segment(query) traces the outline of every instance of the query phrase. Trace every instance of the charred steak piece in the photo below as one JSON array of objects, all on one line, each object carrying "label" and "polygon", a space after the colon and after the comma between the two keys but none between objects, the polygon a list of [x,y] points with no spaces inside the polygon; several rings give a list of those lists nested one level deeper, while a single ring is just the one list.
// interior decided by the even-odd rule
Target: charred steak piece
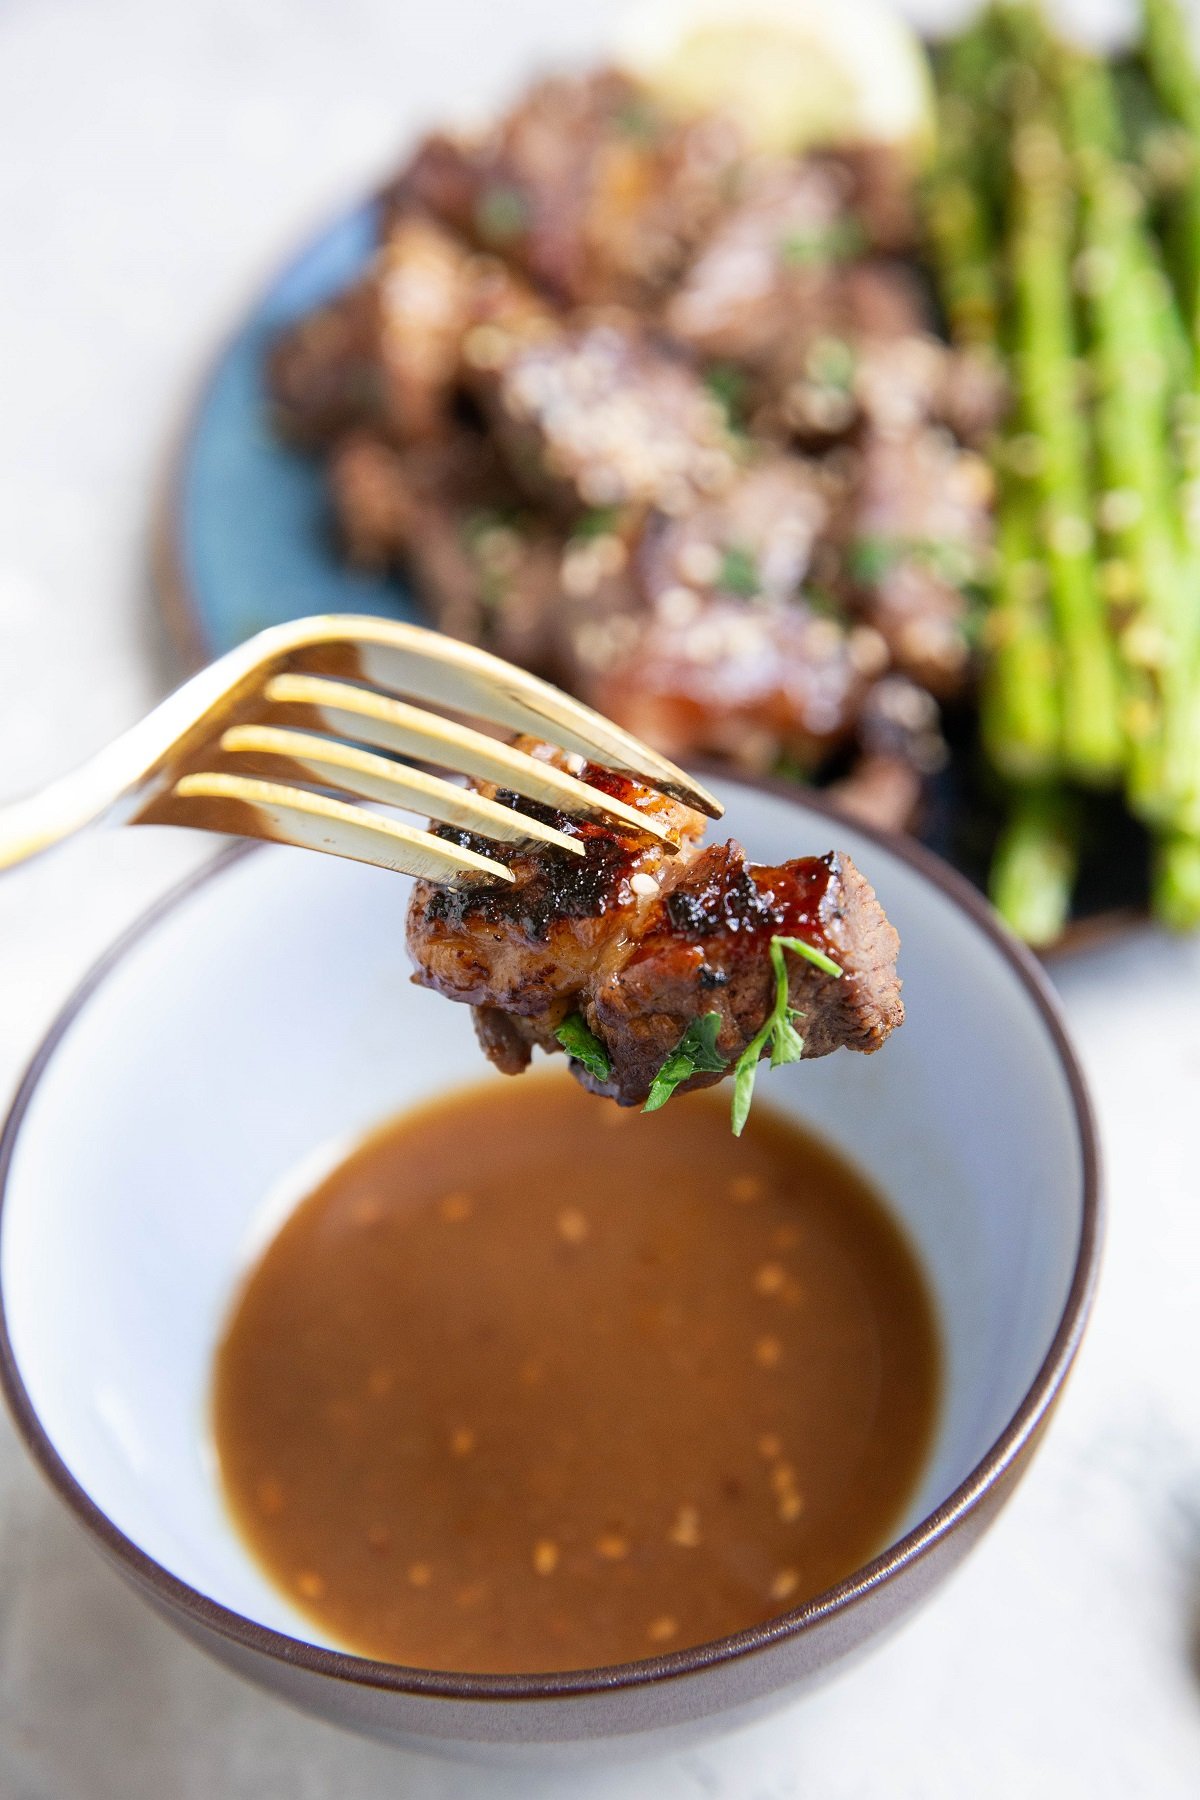
[{"label": "charred steak piece", "polygon": [[606,318],[509,338],[507,351],[476,373],[475,390],[513,472],[530,493],[568,515],[587,509],[629,506],[679,513],[728,484],[735,473],[737,446],[728,430],[724,409],[684,359],[658,345],[632,320],[612,314]]},{"label": "charred steak piece", "polygon": [[530,518],[486,438],[463,430],[445,439],[398,449],[369,432],[346,436],[330,458],[330,480],[339,532],[351,562],[377,571],[401,566],[413,577],[439,630],[471,642],[488,641],[498,653],[527,666],[545,666],[550,656],[548,634],[559,592],[562,545],[538,518]]},{"label": "charred steak piece", "polygon": [[815,768],[849,742],[867,686],[887,663],[887,648],[877,633],[837,614],[815,578],[839,496],[821,463],[769,451],[739,470],[725,491],[678,516],[651,514],[630,552],[626,583],[631,604],[619,608],[611,580],[588,595],[572,583],[559,616],[563,638],[562,677],[601,711],[679,760],[715,752],[749,768],[773,768],[783,754],[804,768]]},{"label": "charred steak piece", "polygon": [[[668,822],[679,851],[673,856],[657,843],[592,823],[555,818],[555,823],[586,843],[582,860],[554,850],[512,856],[516,884],[452,890],[418,882],[408,912],[408,943],[419,983],[475,1008],[478,1036],[488,1057],[507,1074],[524,1070],[536,1045],[551,1053],[562,1048],[555,1032],[576,1015],[597,1042],[609,1072],[571,1058],[572,1073],[591,1090],[629,1106],[644,1104],[657,1074],[693,1024],[713,1013],[715,1052],[730,1067],[747,1048],[771,1013],[776,988],[770,948],[776,935],[800,939],[840,965],[840,979],[798,957],[788,956],[789,994],[807,1058],[843,1047],[873,1052],[904,1018],[896,967],[898,939],[869,885],[848,857],[835,852],[768,867],[751,864],[736,842],[699,847],[703,821],[688,809],[588,764],[581,778]],[[691,1074],[680,1088],[711,1086],[726,1071],[709,1068]],[[488,789],[495,799],[515,805],[515,797]]]},{"label": "charred steak piece", "polygon": [[267,383],[277,426],[292,441],[312,447],[334,441],[346,430],[369,428],[399,445],[450,434],[463,363],[473,344],[540,324],[544,311],[523,282],[493,257],[477,254],[430,219],[402,214],[385,231],[368,271],[356,285],[284,329],[275,339],[268,359]]},{"label": "charred steak piece", "polygon": [[502,256],[556,302],[568,304],[646,304],[675,277],[688,252],[722,205],[723,191],[743,151],[738,133],[727,121],[711,118],[678,123],[666,117],[645,90],[615,70],[600,70],[582,77],[556,77],[539,82],[492,129],[474,138],[436,134],[428,138],[385,196],[385,205],[393,214],[415,209],[429,213],[478,246]]}]

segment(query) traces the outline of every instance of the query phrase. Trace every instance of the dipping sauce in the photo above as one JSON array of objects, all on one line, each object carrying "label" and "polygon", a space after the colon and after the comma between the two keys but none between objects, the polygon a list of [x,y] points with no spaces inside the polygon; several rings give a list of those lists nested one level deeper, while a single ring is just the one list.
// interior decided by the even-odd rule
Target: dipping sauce
[{"label": "dipping sauce", "polygon": [[564,1670],[637,1659],[713,1639],[776,1616],[834,1584],[885,1546],[911,1497],[931,1441],[939,1388],[939,1346],[930,1298],[915,1257],[877,1194],[840,1157],[757,1102],[742,1140],[731,1137],[727,1092],[686,1094],[648,1118],[587,1096],[568,1076],[552,1073],[480,1085],[398,1118],[361,1144],[288,1219],[239,1294],[216,1364],[213,1418],[225,1493],[240,1530],[263,1568],[323,1633],[363,1655],[429,1669],[489,1672]]}]

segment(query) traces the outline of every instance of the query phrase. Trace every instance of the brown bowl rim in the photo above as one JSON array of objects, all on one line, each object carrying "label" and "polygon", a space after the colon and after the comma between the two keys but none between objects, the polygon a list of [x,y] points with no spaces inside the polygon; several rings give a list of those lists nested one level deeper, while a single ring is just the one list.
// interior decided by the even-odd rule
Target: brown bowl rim
[{"label": "brown bowl rim", "polygon": [[[41,1423],[17,1367],[0,1283],[0,1387],[28,1451],[59,1496],[119,1567],[162,1606],[241,1649],[332,1680],[407,1695],[463,1701],[544,1701],[630,1689],[695,1674],[812,1631],[916,1564],[967,1522],[986,1495],[1022,1457],[1059,1393],[1079,1346],[1097,1281],[1103,1222],[1099,1138],[1086,1083],[1050,984],[1032,954],[1008,932],[966,878],[910,838],[856,823],[851,828],[910,866],[967,914],[1001,955],[1039,1013],[1068,1084],[1082,1158],[1083,1204],[1078,1253],[1061,1317],[1046,1356],[1004,1431],[944,1503],[873,1560],[822,1594],[771,1621],[709,1643],[629,1663],[561,1672],[495,1675],[432,1671],[381,1662],[296,1639],[227,1608],[172,1574],[117,1528],[70,1472]],[[35,1091],[57,1047],[96,989],[157,924],[253,848],[236,845],[187,877],[151,906],[101,955],[57,1015],[23,1076],[0,1134],[0,1227],[19,1132]],[[837,824],[849,824],[824,797],[775,779],[734,777],[741,784],[808,807]],[[711,772],[728,781],[729,771]]]}]

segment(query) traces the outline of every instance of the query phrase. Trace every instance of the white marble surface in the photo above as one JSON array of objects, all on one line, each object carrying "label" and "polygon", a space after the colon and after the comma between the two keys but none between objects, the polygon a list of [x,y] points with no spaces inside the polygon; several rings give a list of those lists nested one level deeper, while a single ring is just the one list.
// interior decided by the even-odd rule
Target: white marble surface
[{"label": "white marble surface", "polygon": [[[314,1800],[325,1795],[450,1800],[463,1795],[855,1800],[1180,1798],[1200,1790],[1200,948],[1149,933],[1055,971],[1101,1110],[1110,1174],[1111,1232],[1099,1306],[1074,1379],[1034,1471],[986,1544],[931,1608],[875,1656],[779,1718],[700,1751],[623,1770],[536,1781],[423,1762],[336,1734],[248,1690],[174,1635],[101,1563],[27,1464],[6,1421],[0,1423],[0,1800]],[[596,43],[614,7],[492,0],[191,0],[3,0],[0,20],[0,799],[44,779],[132,719],[172,677],[147,590],[144,553],[154,487],[184,396],[221,325],[294,234],[383,166],[406,125],[435,116],[455,95],[482,103],[514,81],[534,45],[550,60]],[[60,1000],[102,944],[199,853],[185,840],[135,833],[82,843],[0,885],[0,1091],[7,1092]]]}]

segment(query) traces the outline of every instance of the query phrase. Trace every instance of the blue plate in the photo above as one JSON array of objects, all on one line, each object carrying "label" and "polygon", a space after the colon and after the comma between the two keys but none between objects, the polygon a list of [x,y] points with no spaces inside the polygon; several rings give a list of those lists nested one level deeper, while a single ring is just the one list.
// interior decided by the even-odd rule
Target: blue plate
[{"label": "blue plate", "polygon": [[321,457],[290,450],[273,435],[263,380],[264,356],[274,335],[283,326],[351,283],[367,263],[376,242],[376,208],[372,202],[345,214],[314,238],[271,284],[219,358],[186,429],[176,468],[159,567],[173,624],[190,662],[199,663],[221,654],[265,626],[312,614],[353,611],[410,619],[418,616],[413,598],[400,580],[354,571],[339,558]]}]

